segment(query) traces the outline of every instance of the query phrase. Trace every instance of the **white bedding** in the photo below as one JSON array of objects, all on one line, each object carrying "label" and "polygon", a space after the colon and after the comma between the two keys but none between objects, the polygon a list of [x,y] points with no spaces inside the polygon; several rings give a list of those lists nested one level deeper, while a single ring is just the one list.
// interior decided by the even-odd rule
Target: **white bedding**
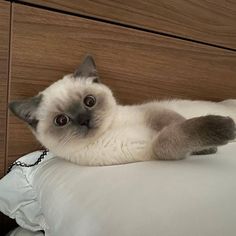
[{"label": "white bedding", "polygon": [[[50,154],[40,165],[32,168],[26,168],[16,167],[0,181],[0,211],[13,218],[23,227],[34,231],[44,229],[46,236],[130,236],[217,236],[236,236],[236,143],[231,143],[219,149],[217,154],[205,156],[193,156],[186,160],[170,162],[164,161],[156,161],[130,164],[117,166],[97,167],[82,167],[54,157]],[[21,158],[27,162],[34,162],[41,152],[35,152]]]}]

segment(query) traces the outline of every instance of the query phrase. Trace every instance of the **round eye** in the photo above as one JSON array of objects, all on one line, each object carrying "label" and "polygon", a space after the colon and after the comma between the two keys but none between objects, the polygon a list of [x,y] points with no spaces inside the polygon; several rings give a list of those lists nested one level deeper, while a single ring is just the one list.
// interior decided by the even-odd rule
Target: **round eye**
[{"label": "round eye", "polygon": [[67,115],[63,114],[59,114],[61,115],[57,115],[54,120],[55,125],[60,126],[65,126],[70,120],[70,119]]},{"label": "round eye", "polygon": [[90,95],[89,95],[85,97],[84,100],[84,104],[88,107],[93,107],[94,106],[96,102],[96,98],[94,96]]}]

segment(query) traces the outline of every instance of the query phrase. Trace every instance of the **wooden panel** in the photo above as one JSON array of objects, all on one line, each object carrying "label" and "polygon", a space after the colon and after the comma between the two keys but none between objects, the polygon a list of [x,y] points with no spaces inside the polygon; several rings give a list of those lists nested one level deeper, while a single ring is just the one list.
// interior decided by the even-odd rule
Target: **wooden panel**
[{"label": "wooden panel", "polygon": [[7,96],[7,89],[8,69],[8,65],[9,43],[9,39],[10,17],[10,3],[4,2],[0,2],[0,178],[2,177],[4,173],[5,163],[5,144],[6,138],[5,140],[6,134],[6,116]]},{"label": "wooden panel", "polygon": [[[98,69],[104,82],[112,88],[119,101],[125,103],[140,102],[154,98],[166,98],[172,97],[217,100],[236,97],[236,60],[235,53],[220,49],[194,44],[188,42],[161,37],[157,37],[150,34],[97,22],[52,12],[14,4],[12,64],[11,100],[32,96],[65,74],[73,71],[87,52],[92,53],[97,61]],[[25,125],[11,115],[9,126],[9,145],[8,150],[9,156],[8,163],[12,162],[18,156],[38,147]]]},{"label": "wooden panel", "polygon": [[172,1],[160,0],[156,1],[152,0],[112,0],[101,0],[97,1],[81,0],[23,0],[23,1],[63,10],[70,12],[82,14],[124,23],[166,33],[179,35],[180,36],[207,42],[233,48],[236,49],[236,1],[222,0],[197,0],[199,1],[183,0]]},{"label": "wooden panel", "polygon": [[[10,22],[10,3],[5,2],[1,1],[0,4],[0,179],[4,175],[5,163],[5,152],[6,130],[6,116],[7,96],[7,89],[8,71],[9,49],[9,44]],[[0,213],[0,234],[5,235],[8,231],[16,226],[14,221]]]}]

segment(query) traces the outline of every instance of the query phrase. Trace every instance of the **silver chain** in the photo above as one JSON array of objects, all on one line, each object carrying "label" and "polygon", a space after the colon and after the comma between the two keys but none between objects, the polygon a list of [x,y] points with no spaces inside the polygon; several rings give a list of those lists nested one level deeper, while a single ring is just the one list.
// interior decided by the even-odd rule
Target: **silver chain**
[{"label": "silver chain", "polygon": [[48,149],[44,149],[42,154],[39,157],[36,162],[32,164],[28,164],[20,161],[16,161],[11,164],[8,169],[7,173],[9,173],[13,167],[14,166],[29,167],[31,167],[39,164],[47,155],[49,151]]}]

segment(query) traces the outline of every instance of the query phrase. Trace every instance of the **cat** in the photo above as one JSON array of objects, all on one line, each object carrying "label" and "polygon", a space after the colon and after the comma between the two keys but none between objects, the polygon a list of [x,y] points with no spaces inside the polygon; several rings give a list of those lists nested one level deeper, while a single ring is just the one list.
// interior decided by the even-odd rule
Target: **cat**
[{"label": "cat", "polygon": [[[216,115],[207,115],[198,117],[184,116],[176,111],[178,107],[189,103],[194,106],[194,102],[183,100],[155,101],[138,105],[123,106],[118,104],[111,91],[107,86],[101,83],[94,60],[91,55],[87,55],[82,63],[74,73],[65,76],[60,80],[54,83],[34,97],[24,100],[10,102],[9,107],[13,113],[28,124],[38,141],[57,156],[78,164],[92,166],[122,164],[141,161],[154,160],[180,160],[192,154],[204,154],[215,153],[218,146],[227,144],[231,140],[235,139],[235,124],[233,118]],[[204,107],[210,104],[202,102]]]}]

